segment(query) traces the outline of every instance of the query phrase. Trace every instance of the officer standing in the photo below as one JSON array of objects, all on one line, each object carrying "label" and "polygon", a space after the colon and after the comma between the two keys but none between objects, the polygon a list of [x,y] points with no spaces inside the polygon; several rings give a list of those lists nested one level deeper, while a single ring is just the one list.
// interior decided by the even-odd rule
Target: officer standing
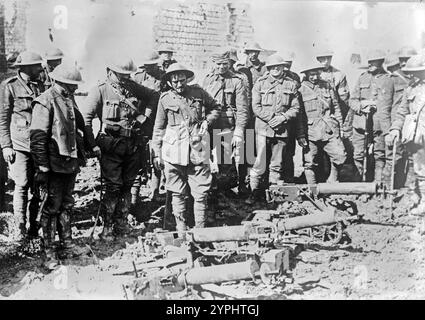
[{"label": "officer standing", "polygon": [[413,78],[413,80],[404,92],[402,101],[392,121],[390,132],[386,137],[387,144],[391,145],[401,138],[401,142],[405,144],[409,152],[413,157],[413,168],[416,175],[417,182],[420,195],[420,202],[417,207],[410,211],[413,215],[423,215],[425,212],[425,123],[425,54],[412,56],[401,70],[406,73],[410,74]]},{"label": "officer standing", "polygon": [[[343,143],[340,137],[340,126],[342,122],[342,116],[337,97],[331,85],[326,81],[320,79],[320,73],[323,68],[321,64],[317,63],[301,72],[306,76],[299,89],[303,102],[307,118],[308,126],[308,137],[309,143],[308,148],[304,149],[304,158],[305,176],[308,184],[316,184],[316,170],[318,166],[318,156],[322,150],[329,156],[332,164],[338,169],[346,160],[346,155]],[[330,183],[338,181],[338,170],[334,174],[329,176],[328,181]]]},{"label": "officer standing", "polygon": [[[60,249],[59,258],[68,258],[80,255],[88,251],[72,243],[71,220],[71,214],[74,203],[72,193],[74,189],[75,181],[83,157],[81,147],[77,140],[78,130],[84,131],[84,120],[75,102],[73,95],[75,91],[82,82],[81,73],[73,66],[67,66],[61,65],[48,75],[53,81],[52,86],[32,102],[33,110],[33,119],[30,129],[30,146],[36,169],[35,179],[41,188],[46,188],[48,196],[42,211],[40,223],[42,228],[46,255],[46,263],[48,267],[57,264],[56,249]],[[57,230],[60,241],[60,248],[55,243],[55,236]]]},{"label": "officer standing", "polygon": [[[153,90],[159,94],[161,90],[161,71],[158,64],[159,62],[159,56],[155,50],[147,54],[141,66],[139,66],[137,71],[132,75],[132,79],[137,83],[143,86]],[[161,171],[156,170],[154,167],[150,168],[145,168],[148,163],[152,163],[152,148],[151,146],[152,132],[146,132],[146,140],[143,144],[148,143],[148,145],[144,145],[144,149],[149,148],[149,152],[144,152],[142,162],[142,170],[151,171],[151,187],[150,201],[156,201],[159,196],[159,192],[161,175]],[[142,176],[139,172],[135,179],[135,182],[131,190],[132,197],[131,201],[132,205],[136,204],[140,190]],[[151,115],[153,125],[155,119],[155,112]],[[149,155],[150,159],[145,158]]]},{"label": "officer standing", "polygon": [[162,74],[164,74],[170,65],[177,62],[173,57],[173,56],[175,52],[173,48],[169,45],[165,44],[161,44],[158,48],[157,51],[160,57],[159,65],[162,72]]},{"label": "officer standing", "polygon": [[[105,191],[103,199],[104,221],[104,228],[100,237],[106,240],[113,240],[114,237],[128,233],[127,215],[131,204],[131,189],[135,178],[141,166],[143,148],[142,137],[152,129],[151,118],[157,104],[157,95],[154,91],[140,85],[130,79],[130,74],[135,71],[133,61],[129,58],[122,58],[111,61],[107,66],[107,80],[93,88],[89,93],[83,113],[88,135],[88,139],[94,153],[100,156],[100,162]],[[92,121],[97,116],[101,122],[101,129],[96,139],[93,138]]]},{"label": "officer standing", "polygon": [[[213,72],[207,74],[203,82],[203,89],[210,94],[221,107],[221,112],[216,127],[224,132],[228,131],[228,136],[224,136],[224,141],[219,145],[214,147],[219,148],[222,144],[223,148],[224,160],[218,158],[219,166],[219,172],[224,173],[230,172],[230,167],[238,166],[235,168],[240,173],[239,168],[244,165],[245,159],[243,159],[244,151],[243,144],[245,131],[249,118],[248,99],[246,89],[240,76],[230,71],[230,51],[215,53],[212,57],[214,68]],[[238,195],[246,195],[248,191],[245,185],[245,179],[246,171],[242,174],[238,174]],[[233,186],[230,184],[219,186],[220,190],[228,191]],[[235,154],[235,164],[229,163],[232,159],[232,154]],[[223,153],[219,152],[220,156]]]},{"label": "officer standing", "polygon": [[192,194],[194,201],[195,227],[201,228],[205,227],[206,219],[207,193],[211,186],[212,179],[209,165],[210,143],[208,130],[219,117],[219,106],[211,96],[198,86],[187,84],[189,78],[193,77],[194,73],[176,62],[169,67],[164,77],[172,89],[160,95],[153,136],[154,164],[158,171],[163,165],[166,178],[166,187],[172,194],[172,211],[176,220],[176,228],[179,233],[187,229],[186,209],[185,195]]},{"label": "officer standing", "polygon": [[[26,216],[28,200],[28,190],[33,188],[34,166],[33,159],[30,153],[30,134],[29,129],[32,119],[32,110],[31,103],[44,89],[43,83],[39,82],[39,76],[42,71],[42,60],[41,56],[34,52],[24,51],[17,58],[15,64],[18,68],[17,75],[4,81],[1,86],[0,131],[0,142],[4,158],[9,163],[11,171],[11,175],[15,183],[15,188],[13,198],[14,215],[18,220],[21,240],[26,235]],[[36,221],[39,199],[34,190],[31,190],[33,195],[29,207],[29,217],[30,227],[28,231],[28,236],[35,237],[38,235],[38,229]]]},{"label": "officer standing", "polygon": [[283,154],[287,151],[288,137],[288,124],[293,118],[295,120],[300,111],[298,85],[294,80],[286,76],[284,71],[286,63],[283,58],[278,55],[273,55],[268,58],[265,66],[269,69],[268,73],[258,79],[254,86],[252,94],[252,101],[253,111],[256,118],[255,123],[257,156],[250,174],[250,184],[252,193],[246,203],[251,204],[258,200],[262,201],[262,193],[260,190],[260,182],[268,166],[269,169],[269,183],[276,183],[282,179],[283,169]]},{"label": "officer standing", "polygon": [[[391,123],[391,110],[393,102],[394,84],[391,78],[383,69],[383,64],[385,57],[385,53],[379,50],[377,50],[368,55],[368,70],[360,75],[352,93],[350,101],[350,108],[354,111],[353,122],[353,131],[352,140],[353,144],[355,165],[359,176],[369,180],[366,174],[368,168],[364,168],[365,156],[371,157],[375,163],[375,168],[373,177],[375,181],[382,182],[382,174],[385,164],[385,146],[384,135],[387,134]],[[373,152],[371,152],[369,144],[367,140],[373,143]],[[365,155],[370,152],[371,154]]]},{"label": "officer standing", "polygon": [[50,78],[49,77],[49,73],[53,71],[56,67],[62,63],[62,60],[64,56],[63,51],[58,48],[53,48],[46,52],[45,57],[45,61],[43,64],[43,73],[41,73],[40,77],[41,81],[45,84],[46,89],[50,87],[52,83]]}]

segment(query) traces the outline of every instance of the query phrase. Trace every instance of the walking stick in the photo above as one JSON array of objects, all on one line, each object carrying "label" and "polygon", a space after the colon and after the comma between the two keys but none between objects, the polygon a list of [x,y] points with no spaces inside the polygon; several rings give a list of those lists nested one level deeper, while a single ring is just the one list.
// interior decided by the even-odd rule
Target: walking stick
[{"label": "walking stick", "polygon": [[[95,228],[99,219],[102,204],[103,196],[103,181],[102,170],[100,166],[100,191],[99,204],[96,216],[96,218],[89,237],[89,240],[92,241],[94,234]],[[101,159],[101,155],[99,158],[99,167],[100,165]]]},{"label": "walking stick", "polygon": [[391,170],[390,189],[390,201],[389,210],[391,210],[391,219],[394,219],[393,206],[394,194],[394,190],[395,170],[396,154],[397,148],[397,144],[398,140],[395,138],[393,142],[392,151],[392,163]]}]

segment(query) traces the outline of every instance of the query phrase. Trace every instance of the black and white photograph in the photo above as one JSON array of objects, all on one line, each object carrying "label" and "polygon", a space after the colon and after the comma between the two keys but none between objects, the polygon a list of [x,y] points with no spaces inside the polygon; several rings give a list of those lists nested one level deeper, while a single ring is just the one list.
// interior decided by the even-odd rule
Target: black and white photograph
[{"label": "black and white photograph", "polygon": [[[158,310],[158,317],[215,315],[222,319],[232,315],[264,318],[261,300],[425,300],[425,4],[421,1],[159,0],[0,0],[0,300],[158,300],[170,302]],[[190,302],[205,300],[216,303],[204,309]]]}]

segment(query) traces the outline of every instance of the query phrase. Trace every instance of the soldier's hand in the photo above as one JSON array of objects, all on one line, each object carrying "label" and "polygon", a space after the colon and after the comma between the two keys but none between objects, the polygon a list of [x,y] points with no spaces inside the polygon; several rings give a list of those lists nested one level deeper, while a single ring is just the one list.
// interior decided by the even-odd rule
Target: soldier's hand
[{"label": "soldier's hand", "polygon": [[237,148],[242,145],[243,141],[243,138],[239,136],[235,135],[233,135],[232,141],[231,143],[233,147]]},{"label": "soldier's hand", "polygon": [[208,121],[204,120],[201,124],[200,129],[198,134],[202,136],[203,135],[208,131]]},{"label": "soldier's hand", "polygon": [[9,147],[5,147],[7,148],[3,148],[3,151],[2,149],[4,159],[11,164],[14,163],[16,154],[14,149]]},{"label": "soldier's hand", "polygon": [[308,147],[308,143],[306,139],[304,138],[300,138],[302,137],[298,138],[297,137],[297,141],[300,147],[304,149]]},{"label": "soldier's hand", "polygon": [[400,136],[400,132],[397,130],[391,130],[385,137],[385,142],[388,146],[392,146],[393,144],[399,140]]},{"label": "soldier's hand", "polygon": [[278,127],[283,123],[287,121],[287,120],[286,116],[282,115],[279,115],[275,116],[267,123],[274,129]]},{"label": "soldier's hand", "polygon": [[164,169],[164,165],[160,158],[158,157],[154,157],[153,160],[153,164],[154,168],[158,171],[160,171]]},{"label": "soldier's hand", "polygon": [[94,146],[92,150],[94,155],[98,158],[102,157],[101,156],[101,148],[100,150],[99,146]]},{"label": "soldier's hand", "polygon": [[144,115],[140,115],[136,117],[137,123],[138,121],[140,125],[145,123],[147,119],[148,118]]}]

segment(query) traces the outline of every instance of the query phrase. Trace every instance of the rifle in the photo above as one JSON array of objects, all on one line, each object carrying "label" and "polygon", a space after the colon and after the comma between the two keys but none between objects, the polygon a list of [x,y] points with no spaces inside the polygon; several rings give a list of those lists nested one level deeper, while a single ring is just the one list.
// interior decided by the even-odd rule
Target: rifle
[{"label": "rifle", "polygon": [[365,129],[364,150],[363,168],[362,177],[362,181],[366,183],[370,153],[371,153],[369,149],[372,148],[373,144],[373,121],[372,112],[367,112],[365,115],[366,119],[365,124]]}]

